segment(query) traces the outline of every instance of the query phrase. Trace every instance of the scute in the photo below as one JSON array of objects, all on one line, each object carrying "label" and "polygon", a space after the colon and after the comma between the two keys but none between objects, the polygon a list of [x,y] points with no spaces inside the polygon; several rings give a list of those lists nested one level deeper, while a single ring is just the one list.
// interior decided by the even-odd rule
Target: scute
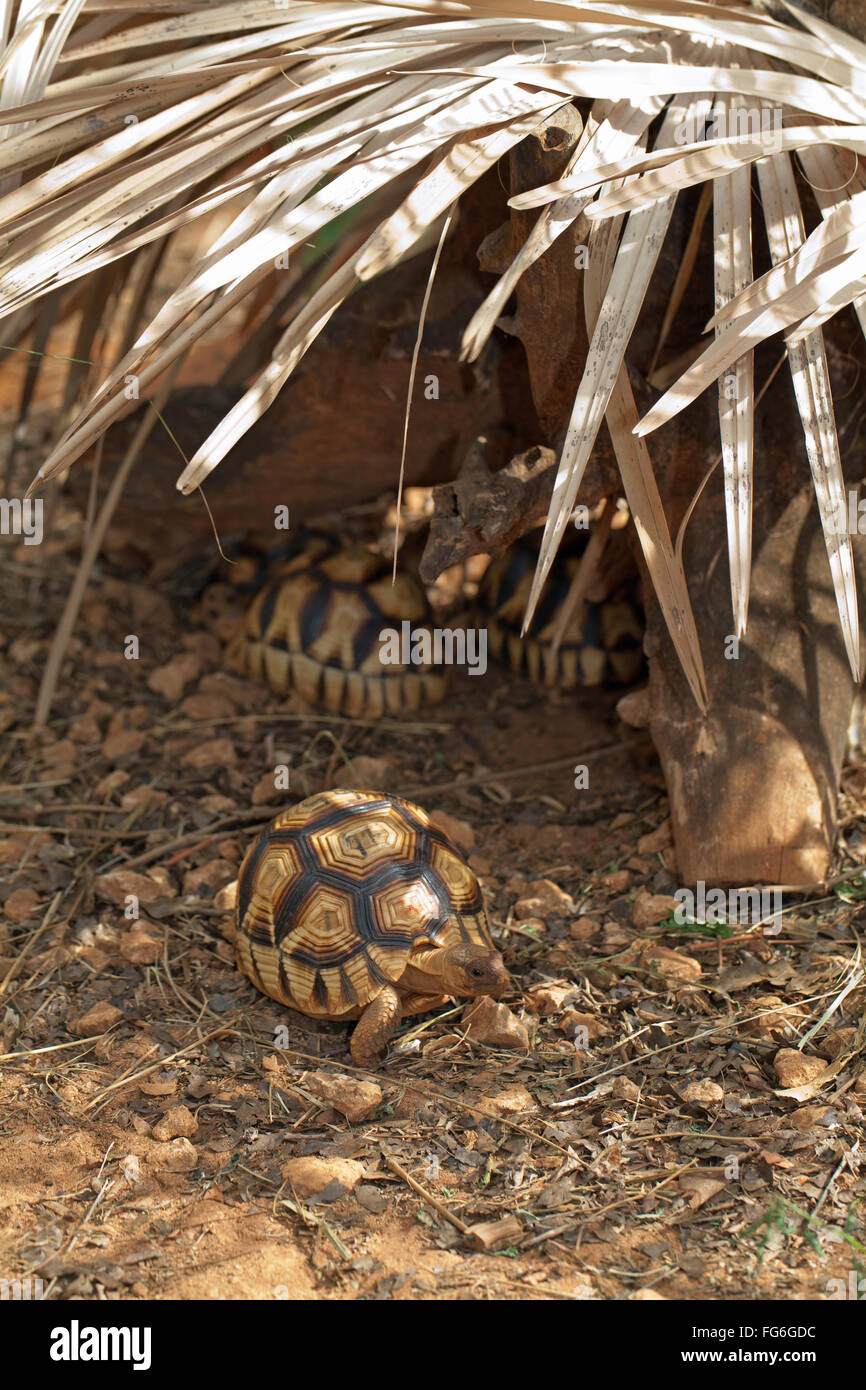
[{"label": "scute", "polygon": [[310,844],[323,863],[362,877],[368,876],[383,862],[411,855],[413,832],[394,817],[372,816],[368,813],[355,816],[350,814],[337,826],[310,834]]},{"label": "scute", "polygon": [[382,793],[342,789],[318,794],[280,813],[259,835],[244,859],[239,876],[236,943],[239,966],[262,992],[316,1018],[343,1018],[357,1015],[387,982],[399,982],[414,942],[446,946],[468,941],[493,946],[480,887],[457,849],[419,806]]}]

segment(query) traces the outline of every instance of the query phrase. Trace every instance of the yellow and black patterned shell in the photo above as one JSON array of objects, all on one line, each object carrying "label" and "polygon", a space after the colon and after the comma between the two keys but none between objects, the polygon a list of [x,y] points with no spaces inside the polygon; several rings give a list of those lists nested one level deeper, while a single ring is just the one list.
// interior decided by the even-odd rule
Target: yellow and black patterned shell
[{"label": "yellow and black patterned shell", "polygon": [[285,561],[251,603],[228,650],[229,662],[246,674],[264,681],[282,695],[293,689],[313,704],[349,716],[372,718],[438,701],[445,694],[447,679],[444,670],[420,663],[384,663],[380,658],[384,633],[408,624],[407,656],[411,651],[411,635],[428,626],[429,611],[424,590],[413,577],[399,572],[393,585],[389,560],[360,546],[341,549],[315,532]]},{"label": "yellow and black patterned shell", "polygon": [[634,584],[622,583],[603,601],[584,600],[572,615],[557,653],[553,649],[553,636],[586,540],[583,536],[557,555],[541,596],[530,631],[521,639],[521,628],[538,557],[537,546],[524,537],[491,563],[481,584],[480,599],[486,612],[490,653],[494,659],[544,685],[568,690],[580,686],[632,683],[642,674],[644,623]]},{"label": "yellow and black patterned shell", "polygon": [[314,1018],[354,1017],[388,983],[398,982],[413,944],[447,947],[466,942],[493,947],[486,912],[478,880],[452,842],[421,808],[396,796],[376,792],[337,790],[316,794],[280,814],[262,831],[245,856],[238,880],[236,947],[239,967],[263,993]]}]

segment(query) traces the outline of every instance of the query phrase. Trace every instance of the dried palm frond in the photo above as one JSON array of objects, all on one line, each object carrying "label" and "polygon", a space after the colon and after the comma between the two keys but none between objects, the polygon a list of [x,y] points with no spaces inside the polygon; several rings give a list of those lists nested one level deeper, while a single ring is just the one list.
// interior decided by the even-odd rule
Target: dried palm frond
[{"label": "dried palm frond", "polygon": [[[77,286],[121,261],[130,263],[223,206],[233,217],[166,299],[118,348],[98,385],[86,389],[33,485],[60,474],[204,335],[244,302],[257,302],[276,271],[310,266],[312,238],[354,216],[370,233],[350,256],[323,249],[310,295],[295,299],[276,345],[238,404],[199,447],[178,481],[185,493],[197,487],[273,400],[317,336],[354,288],[423,246],[446,209],[500,157],[565,101],[583,97],[592,104],[583,136],[561,179],[511,199],[515,207],[540,209],[535,229],[465,331],[464,355],[478,357],[520,275],[583,213],[606,270],[586,297],[592,340],[562,453],[527,621],[556,550],[602,421],[606,416],[653,581],[691,688],[702,703],[705,679],[684,578],[667,533],[645,437],[717,379],[733,611],[738,633],[746,630],[749,592],[754,348],[772,334],[783,333],[815,485],[849,663],[859,675],[857,604],[850,541],[830,524],[845,487],[820,327],[829,316],[851,303],[866,330],[866,186],[858,162],[866,152],[866,46],[790,3],[696,0],[405,0],[400,4],[327,0],[245,0],[116,6],[104,0],[0,0],[0,304],[6,345],[32,346],[48,296],[62,317]],[[715,280],[714,338],[639,423],[622,363],[679,191],[712,183]],[[753,279],[750,166],[756,165],[773,268]],[[799,159],[824,220],[806,237],[791,157]],[[781,122],[769,145],[762,112]]]}]

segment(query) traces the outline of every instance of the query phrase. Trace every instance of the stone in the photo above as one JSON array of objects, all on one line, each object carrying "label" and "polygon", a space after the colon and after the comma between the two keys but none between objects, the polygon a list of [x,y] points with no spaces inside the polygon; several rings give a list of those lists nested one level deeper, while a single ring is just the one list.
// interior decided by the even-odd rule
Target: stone
[{"label": "stone", "polygon": [[827,1064],[823,1059],[806,1055],[794,1049],[787,1048],[779,1050],[772,1062],[782,1089],[788,1089],[807,1085],[812,1082],[825,1071]]},{"label": "stone", "polygon": [[91,1037],[105,1032],[124,1017],[122,1011],[106,1001],[101,1001],[88,1010],[72,1025],[70,1030],[77,1036],[84,1037]]},{"label": "stone", "polygon": [[650,894],[643,886],[638,892],[631,906],[630,914],[632,921],[641,930],[657,925],[672,915],[675,910],[681,906],[680,902],[672,896],[664,894]]},{"label": "stone", "polygon": [[462,1021],[468,1037],[487,1046],[529,1051],[529,1034],[527,1029],[505,1005],[485,996],[474,1001],[463,1012]]},{"label": "stone", "polygon": [[179,1137],[169,1142],[155,1144],[151,1152],[156,1167],[165,1170],[176,1172],[190,1172],[198,1166],[198,1152],[186,1137]]},{"label": "stone", "polygon": [[476,839],[474,830],[468,823],[441,810],[435,810],[429,814],[431,822],[446,833],[457,845],[463,852],[468,854],[474,848]]},{"label": "stone", "polygon": [[316,1196],[322,1193],[334,1183],[345,1191],[351,1191],[357,1186],[364,1174],[364,1165],[352,1159],[307,1156],[291,1158],[282,1165],[281,1175],[301,1199]]},{"label": "stone", "polygon": [[198,1123],[194,1116],[187,1106],[181,1105],[170,1108],[154,1126],[152,1132],[154,1140],[167,1141],[182,1137],[187,1138],[198,1130]]},{"label": "stone", "polygon": [[303,1086],[317,1099],[323,1101],[345,1116],[352,1123],[358,1123],[371,1115],[382,1102],[383,1093],[380,1087],[374,1083],[342,1074],[318,1071],[305,1075]]}]

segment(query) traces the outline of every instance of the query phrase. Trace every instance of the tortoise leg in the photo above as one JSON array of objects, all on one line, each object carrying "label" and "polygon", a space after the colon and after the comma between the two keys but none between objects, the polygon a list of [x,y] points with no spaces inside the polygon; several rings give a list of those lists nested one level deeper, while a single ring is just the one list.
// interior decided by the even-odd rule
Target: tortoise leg
[{"label": "tortoise leg", "polygon": [[359,1067],[375,1067],[381,1059],[401,1015],[402,1009],[400,996],[392,986],[386,985],[362,1013],[351,1038],[350,1048],[353,1061]]}]

